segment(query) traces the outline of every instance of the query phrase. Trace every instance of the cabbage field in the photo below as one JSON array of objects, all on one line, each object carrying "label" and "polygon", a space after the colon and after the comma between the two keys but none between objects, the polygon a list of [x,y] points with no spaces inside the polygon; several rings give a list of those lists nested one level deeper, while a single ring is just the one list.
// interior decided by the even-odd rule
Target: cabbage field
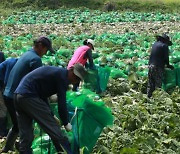
[{"label": "cabbage field", "polygon": [[[31,47],[34,39],[42,35],[47,35],[52,41],[57,54],[54,55],[48,54],[43,57],[43,61],[44,65],[52,65],[66,67],[75,49],[80,46],[85,39],[90,38],[95,40],[95,49],[93,53],[94,62],[97,67],[103,67],[110,70],[110,76],[106,91],[97,95],[94,93],[96,101],[103,101],[107,107],[111,108],[114,119],[114,125],[104,128],[100,136],[91,153],[104,154],[114,154],[118,153],[125,154],[144,154],[148,153],[153,154],[176,154],[180,153],[180,65],[180,13],[167,13],[151,12],[147,13],[125,12],[120,12],[116,11],[108,12],[96,11],[83,8],[79,9],[66,9],[62,8],[54,11],[38,11],[16,12],[6,17],[0,16],[0,49],[4,52],[6,57],[18,57]],[[171,84],[166,92],[162,89],[158,89],[153,93],[153,97],[149,99],[146,94],[147,83],[148,63],[151,47],[155,40],[155,36],[164,33],[168,33],[173,43],[170,49],[170,63],[175,66],[176,75],[174,77],[175,83],[168,81]],[[0,149],[4,143],[4,138],[0,142]],[[79,91],[83,93],[84,88]]]}]

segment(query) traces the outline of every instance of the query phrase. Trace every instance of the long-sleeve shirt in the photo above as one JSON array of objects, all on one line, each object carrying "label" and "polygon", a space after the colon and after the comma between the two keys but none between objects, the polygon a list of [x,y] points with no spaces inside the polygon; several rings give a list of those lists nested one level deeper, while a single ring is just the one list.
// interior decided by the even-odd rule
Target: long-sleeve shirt
[{"label": "long-sleeve shirt", "polygon": [[94,68],[94,64],[92,56],[92,50],[91,49],[87,50],[87,51],[84,57],[85,59],[86,57],[89,61],[89,67],[90,69]]},{"label": "long-sleeve shirt", "polygon": [[0,64],[0,87],[1,91],[3,88],[4,87],[6,86],[10,72],[11,71],[13,67],[16,63],[18,59],[16,58],[11,58],[6,60]]},{"label": "long-sleeve shirt", "polygon": [[27,74],[33,70],[43,65],[41,59],[33,49],[31,49],[25,53],[19,58],[17,62],[14,66],[9,75],[8,81],[3,94],[7,97],[12,98],[13,98],[14,91],[15,91],[22,78]]},{"label": "long-sleeve shirt", "polygon": [[158,41],[154,43],[152,47],[151,53],[149,61],[149,65],[154,65],[158,67],[164,68],[166,66],[164,65],[169,65],[169,52],[168,45],[167,45],[164,43],[160,41]]},{"label": "long-sleeve shirt", "polygon": [[0,62],[1,64],[4,60],[5,62],[5,57],[3,52],[0,52]]},{"label": "long-sleeve shirt", "polygon": [[68,73],[67,69],[57,67],[53,66],[46,66],[38,68],[37,69],[31,72],[24,77],[17,88],[15,92],[16,94],[20,94],[24,96],[31,97],[38,97],[44,100],[54,94],[57,94],[58,98],[58,109],[59,115],[63,123],[63,125],[67,125],[68,121],[68,114],[66,104],[66,92],[68,88],[69,81],[68,80]]}]

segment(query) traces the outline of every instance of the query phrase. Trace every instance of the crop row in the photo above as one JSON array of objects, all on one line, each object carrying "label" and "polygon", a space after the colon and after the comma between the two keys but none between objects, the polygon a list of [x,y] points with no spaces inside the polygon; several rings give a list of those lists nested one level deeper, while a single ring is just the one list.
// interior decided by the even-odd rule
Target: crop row
[{"label": "crop row", "polygon": [[153,12],[147,13],[123,12],[125,13],[117,12],[118,11],[109,12],[104,12],[96,10],[94,11],[86,9],[73,9],[69,10],[63,9],[58,9],[60,10],[50,11],[35,11],[19,12],[15,12],[11,15],[6,18],[2,17],[1,22],[1,23],[6,24],[30,24],[57,23],[55,24],[64,23],[102,23],[100,22],[108,23],[127,22],[148,21],[179,21],[180,17],[178,13],[168,14],[169,13],[163,14],[158,12],[154,13]]}]

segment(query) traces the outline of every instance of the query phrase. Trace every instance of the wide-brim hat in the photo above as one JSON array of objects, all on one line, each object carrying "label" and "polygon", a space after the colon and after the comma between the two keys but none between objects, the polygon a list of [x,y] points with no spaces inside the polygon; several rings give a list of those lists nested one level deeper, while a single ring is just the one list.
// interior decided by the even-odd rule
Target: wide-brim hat
[{"label": "wide-brim hat", "polygon": [[161,37],[160,35],[156,36],[157,40],[163,40],[167,42],[168,46],[171,46],[172,44],[172,42],[170,40],[169,36],[168,36],[165,34],[164,33]]},{"label": "wide-brim hat", "polygon": [[73,68],[73,73],[78,77],[82,80],[80,81],[84,80],[84,79],[87,74],[87,72],[83,65],[79,63],[78,63],[74,65]]}]

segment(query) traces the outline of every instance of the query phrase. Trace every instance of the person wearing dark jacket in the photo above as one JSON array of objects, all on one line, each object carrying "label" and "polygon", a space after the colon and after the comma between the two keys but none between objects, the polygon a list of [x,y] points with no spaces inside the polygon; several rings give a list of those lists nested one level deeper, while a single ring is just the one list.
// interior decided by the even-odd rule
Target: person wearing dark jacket
[{"label": "person wearing dark jacket", "polygon": [[5,57],[3,52],[0,51],[0,62],[1,64],[4,60],[5,62]]},{"label": "person wearing dark jacket", "polygon": [[175,69],[174,68],[173,66],[169,64],[169,50],[168,46],[171,46],[172,44],[172,43],[169,38],[166,34],[161,35],[163,36],[157,36],[157,41],[153,44],[150,56],[149,63],[148,81],[148,83],[147,94],[149,98],[152,96],[153,91],[157,88],[161,88],[162,84],[163,75],[165,66],[166,66],[171,69]]},{"label": "person wearing dark jacket", "polygon": [[0,137],[3,137],[7,135],[7,120],[6,113],[7,115],[7,110],[4,103],[3,95],[2,95],[4,87],[6,86],[9,75],[10,72],[13,67],[17,61],[17,58],[11,58],[6,60],[0,64]]},{"label": "person wearing dark jacket", "polygon": [[42,66],[42,64],[41,57],[46,54],[48,50],[54,53],[54,51],[52,48],[52,44],[49,38],[43,36],[34,41],[34,45],[32,49],[31,49],[25,53],[19,58],[17,62],[14,66],[9,75],[8,81],[3,94],[4,96],[4,101],[8,111],[10,115],[13,126],[12,127],[9,131],[7,136],[6,143],[5,147],[2,149],[1,153],[6,152],[13,149],[13,147],[19,132],[17,118],[13,100],[14,91],[15,91],[22,78],[27,74],[37,68]]},{"label": "person wearing dark jacket", "polygon": [[61,119],[62,123],[67,131],[71,131],[72,127],[69,122],[67,109],[66,104],[66,93],[69,84],[75,84],[79,82],[83,79],[86,74],[85,68],[80,64],[76,64],[68,70],[66,69],[53,66],[46,66],[38,68],[25,76],[20,83],[15,92],[15,105],[18,116],[18,120],[20,132],[20,154],[32,154],[31,146],[33,139],[33,134],[32,121],[35,120],[41,127],[51,138],[56,149],[58,153],[62,153],[64,149],[68,154],[72,154],[71,148],[69,143],[66,137],[62,135],[62,133],[59,128],[59,126],[56,121],[46,100],[52,95],[57,94],[58,98],[58,108],[59,116]]}]

